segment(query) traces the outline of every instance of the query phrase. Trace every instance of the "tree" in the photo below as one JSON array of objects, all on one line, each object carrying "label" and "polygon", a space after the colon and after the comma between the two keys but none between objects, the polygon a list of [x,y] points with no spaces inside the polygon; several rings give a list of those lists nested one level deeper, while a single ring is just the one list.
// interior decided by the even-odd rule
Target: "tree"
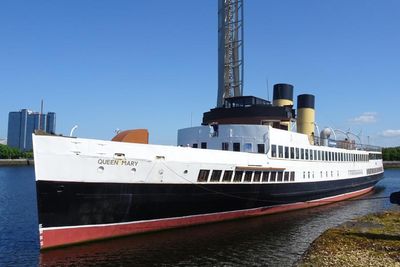
[{"label": "tree", "polygon": [[31,152],[22,152],[18,149],[9,147],[9,146],[0,144],[0,159],[9,159],[28,158],[33,158],[33,153]]},{"label": "tree", "polygon": [[387,148],[383,148],[382,152],[383,156],[383,160],[386,161],[400,161],[400,147],[391,147]]}]

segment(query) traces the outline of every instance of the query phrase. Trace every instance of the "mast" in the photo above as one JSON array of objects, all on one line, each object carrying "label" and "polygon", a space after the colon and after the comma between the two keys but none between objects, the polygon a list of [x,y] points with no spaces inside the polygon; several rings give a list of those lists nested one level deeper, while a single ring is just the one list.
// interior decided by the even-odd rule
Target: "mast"
[{"label": "mast", "polygon": [[221,107],[224,103],[224,99],[230,97],[243,95],[243,54],[244,50],[243,45],[243,0],[219,0],[218,13],[218,92],[217,107]]}]

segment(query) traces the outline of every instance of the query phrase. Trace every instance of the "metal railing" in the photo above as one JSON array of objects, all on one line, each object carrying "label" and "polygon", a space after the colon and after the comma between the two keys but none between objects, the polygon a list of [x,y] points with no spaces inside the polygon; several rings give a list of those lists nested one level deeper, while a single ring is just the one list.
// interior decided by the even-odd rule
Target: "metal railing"
[{"label": "metal railing", "polygon": [[356,143],[355,140],[342,140],[326,139],[314,136],[314,145],[319,146],[323,146],[332,147],[350,150],[361,150],[368,151],[381,152],[382,148],[378,146],[367,145],[365,144]]}]

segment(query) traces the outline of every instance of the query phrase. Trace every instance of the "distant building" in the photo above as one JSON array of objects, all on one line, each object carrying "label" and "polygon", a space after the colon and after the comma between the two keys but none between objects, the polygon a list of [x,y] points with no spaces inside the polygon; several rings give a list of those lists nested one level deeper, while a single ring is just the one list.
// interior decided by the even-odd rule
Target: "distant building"
[{"label": "distant building", "polygon": [[33,149],[32,142],[32,133],[36,130],[40,129],[48,133],[55,133],[56,123],[56,115],[53,111],[46,114],[42,114],[25,109],[20,110],[22,111],[16,112],[9,112],[8,131],[7,142],[8,146],[20,149],[22,151],[29,151]]}]

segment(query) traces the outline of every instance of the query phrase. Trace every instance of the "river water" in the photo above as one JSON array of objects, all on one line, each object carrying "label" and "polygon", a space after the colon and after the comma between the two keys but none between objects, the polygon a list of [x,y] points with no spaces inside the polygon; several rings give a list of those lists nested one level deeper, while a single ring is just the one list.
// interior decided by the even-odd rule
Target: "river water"
[{"label": "river water", "polygon": [[376,187],[374,192],[357,199],[309,209],[248,219],[198,226],[139,235],[49,251],[43,253],[39,252],[34,174],[33,167],[0,167],[0,266],[191,266],[291,266],[301,257],[312,241],[328,228],[335,226],[358,216],[390,209],[400,210],[400,206],[391,205],[387,197],[391,192],[400,191],[400,169],[385,170],[385,177]]}]

